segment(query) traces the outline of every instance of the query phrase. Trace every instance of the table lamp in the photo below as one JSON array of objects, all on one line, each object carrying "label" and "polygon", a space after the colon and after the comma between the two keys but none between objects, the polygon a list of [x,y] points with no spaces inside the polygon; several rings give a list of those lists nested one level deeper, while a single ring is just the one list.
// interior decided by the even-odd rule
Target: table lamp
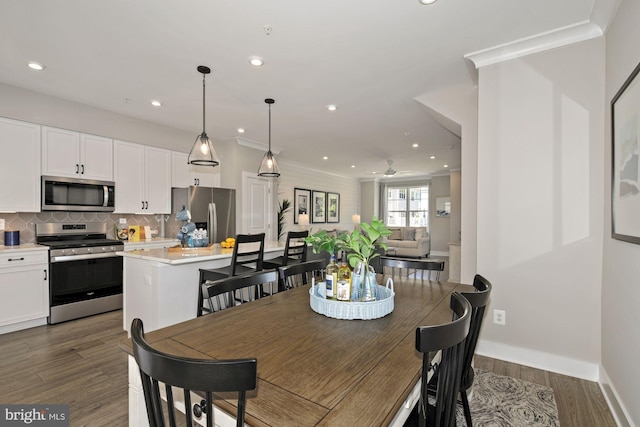
[{"label": "table lamp", "polygon": [[301,226],[302,230],[306,230],[306,226],[310,225],[309,224],[309,215],[307,214],[299,214],[298,217],[298,224]]}]

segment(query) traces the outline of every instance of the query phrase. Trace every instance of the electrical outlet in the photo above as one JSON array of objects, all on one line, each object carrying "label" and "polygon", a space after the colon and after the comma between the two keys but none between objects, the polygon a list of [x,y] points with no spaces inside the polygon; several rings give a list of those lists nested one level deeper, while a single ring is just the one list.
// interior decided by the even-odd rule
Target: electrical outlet
[{"label": "electrical outlet", "polygon": [[119,224],[126,224],[127,222],[126,218],[119,218]]},{"label": "electrical outlet", "polygon": [[4,230],[5,228],[5,219],[0,219],[0,230]]},{"label": "electrical outlet", "polygon": [[506,325],[506,311],[504,310],[500,310],[494,309],[493,314],[493,323],[499,325]]}]

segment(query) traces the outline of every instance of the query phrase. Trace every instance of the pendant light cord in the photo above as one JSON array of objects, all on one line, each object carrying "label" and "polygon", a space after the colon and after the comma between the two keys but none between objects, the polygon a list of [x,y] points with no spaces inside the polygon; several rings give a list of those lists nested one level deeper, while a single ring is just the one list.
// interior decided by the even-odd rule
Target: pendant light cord
[{"label": "pendant light cord", "polygon": [[271,152],[271,104],[269,104],[269,141],[269,146],[268,150],[270,154]]},{"label": "pendant light cord", "polygon": [[206,75],[207,74],[203,73],[203,134],[205,134],[205,128],[206,130],[205,123],[205,79]]}]

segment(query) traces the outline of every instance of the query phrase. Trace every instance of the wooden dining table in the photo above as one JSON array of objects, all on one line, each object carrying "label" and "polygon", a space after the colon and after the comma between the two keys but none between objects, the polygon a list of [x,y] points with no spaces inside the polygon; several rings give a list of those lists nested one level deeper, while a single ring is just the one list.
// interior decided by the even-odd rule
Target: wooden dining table
[{"label": "wooden dining table", "polygon": [[[309,285],[278,293],[265,298],[157,330],[146,334],[146,339],[159,350],[180,356],[211,359],[258,358],[258,383],[256,391],[248,393],[245,422],[252,426],[374,426],[401,425],[416,400],[422,357],[415,349],[415,330],[417,326],[441,324],[451,320],[449,301],[451,292],[465,285],[401,277],[394,277],[394,310],[384,317],[372,320],[337,320],[314,312],[310,307]],[[132,426],[145,425],[146,413],[138,369],[132,354],[131,342],[128,338],[121,343],[122,349],[129,353],[129,419]],[[235,402],[232,398],[215,401],[217,407],[235,414]],[[379,284],[387,279],[379,276]]]}]

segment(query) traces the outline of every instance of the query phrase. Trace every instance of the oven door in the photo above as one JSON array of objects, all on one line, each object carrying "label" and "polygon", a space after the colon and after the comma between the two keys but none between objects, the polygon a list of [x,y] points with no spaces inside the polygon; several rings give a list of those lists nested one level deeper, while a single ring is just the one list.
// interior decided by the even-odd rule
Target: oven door
[{"label": "oven door", "polygon": [[112,295],[121,294],[123,290],[123,258],[119,256],[114,256],[53,262],[50,265],[50,302],[52,307],[60,305]]}]

